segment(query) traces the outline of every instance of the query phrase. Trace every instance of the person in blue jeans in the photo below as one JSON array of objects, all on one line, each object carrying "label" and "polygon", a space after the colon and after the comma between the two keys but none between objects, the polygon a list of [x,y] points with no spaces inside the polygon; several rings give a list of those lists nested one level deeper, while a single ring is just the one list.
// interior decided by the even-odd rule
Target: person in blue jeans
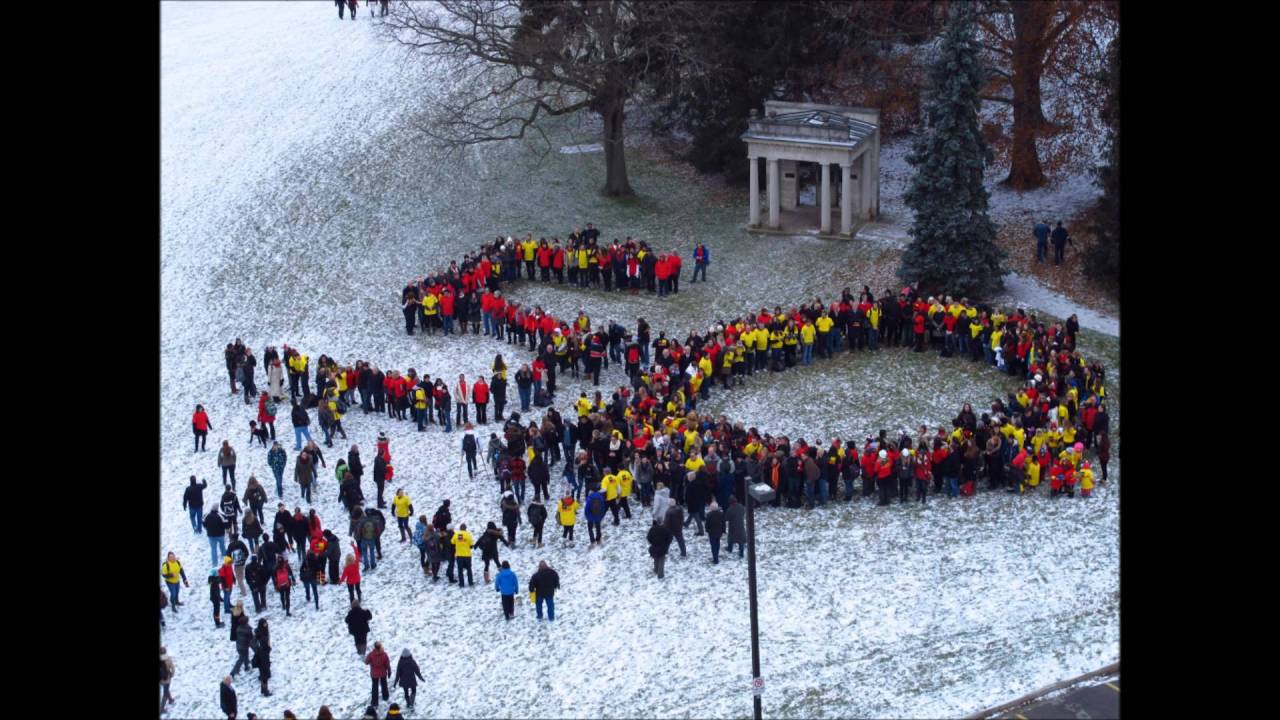
[{"label": "person in blue jeans", "polygon": [[202,481],[198,484],[195,476],[191,475],[189,487],[185,489],[183,500],[184,509],[188,511],[193,530],[197,534],[202,534],[203,524],[203,515],[202,511],[203,505],[203,491],[207,486],[207,481]]},{"label": "person in blue jeans", "polygon": [[299,451],[303,448],[302,439],[304,436],[309,444],[312,440],[308,427],[310,422],[308,414],[304,408],[295,402],[292,407],[291,414],[291,421],[294,427],[295,437],[295,451]]},{"label": "person in blue jeans", "polygon": [[211,550],[211,565],[215,568],[219,567],[226,551],[225,532],[225,524],[217,508],[215,508],[205,516],[203,523]]},{"label": "person in blue jeans", "polygon": [[814,343],[802,343],[803,352],[802,359],[802,365],[810,365],[813,361],[813,353]]},{"label": "person in blue jeans", "polygon": [[1036,244],[1036,258],[1038,262],[1046,262],[1048,254],[1048,244],[1051,230],[1046,219],[1033,227],[1033,234]]},{"label": "person in blue jeans", "polygon": [[695,267],[691,284],[697,281],[700,275],[704,283],[706,282],[706,269],[709,264],[709,251],[703,244],[699,243],[695,248],[693,252]]},{"label": "person in blue jeans", "polygon": [[547,608],[548,621],[554,621],[554,593],[560,586],[558,574],[545,560],[539,562],[539,569],[531,576],[529,584],[529,591],[536,594],[536,616],[538,620],[542,620],[542,612],[544,603]]}]

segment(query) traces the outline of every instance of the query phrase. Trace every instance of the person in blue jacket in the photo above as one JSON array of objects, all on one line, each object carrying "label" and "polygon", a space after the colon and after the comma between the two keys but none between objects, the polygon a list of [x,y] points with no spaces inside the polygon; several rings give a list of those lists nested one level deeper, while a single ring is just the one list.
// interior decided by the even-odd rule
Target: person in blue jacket
[{"label": "person in blue jacket", "polygon": [[696,282],[700,274],[705,284],[706,280],[706,269],[710,262],[709,251],[701,242],[695,248],[693,253],[695,264],[693,277],[690,282]]},{"label": "person in blue jacket", "polygon": [[1033,233],[1036,243],[1036,258],[1038,262],[1044,262],[1047,260],[1048,246],[1051,230],[1046,219],[1034,226]]},{"label": "person in blue jacket", "polygon": [[509,561],[503,561],[501,567],[495,579],[495,589],[500,593],[503,612],[506,620],[511,620],[514,615],[514,598],[519,586],[517,576],[510,568]]},{"label": "person in blue jacket", "polygon": [[607,505],[603,494],[599,489],[588,494],[585,505],[584,514],[588,523],[589,540],[592,545],[601,543],[601,523],[607,511]]}]

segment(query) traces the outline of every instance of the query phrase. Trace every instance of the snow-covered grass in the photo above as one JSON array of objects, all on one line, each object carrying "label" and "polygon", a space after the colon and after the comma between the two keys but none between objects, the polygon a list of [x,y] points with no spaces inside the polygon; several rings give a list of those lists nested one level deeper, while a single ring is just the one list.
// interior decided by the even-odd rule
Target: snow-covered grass
[{"label": "snow-covered grass", "polygon": [[[628,158],[639,198],[619,204],[599,197],[603,171],[598,153],[538,155],[524,146],[491,147],[454,160],[428,151],[410,128],[416,86],[429,82],[398,50],[373,39],[368,17],[339,23],[329,3],[164,4],[162,8],[162,533],[154,563],[177,551],[194,585],[161,638],[177,662],[175,717],[218,717],[217,685],[236,659],[225,630],[213,630],[205,585],[208,543],[191,532],[180,502],[189,474],[219,482],[213,448],[228,437],[240,454],[239,488],[255,473],[276,500],[265,451],[245,444],[252,410],[229,393],[220,349],[239,335],[259,353],[268,343],[449,377],[486,371],[496,351],[521,362],[529,355],[487,339],[405,337],[395,300],[406,279],[445,264],[483,239],[525,231],[561,236],[590,220],[610,239],[630,234],[687,257],[698,239],[712,248],[711,284],[687,285],[670,300],[522,284],[513,294],[566,317],[580,310],[631,325],[637,314],[677,333],[767,305],[831,297],[844,286],[892,287],[892,247],[744,234],[745,199],[709,192],[639,152]],[[1087,501],[985,494],[963,501],[879,509],[861,501],[809,512],[765,510],[759,519],[761,643],[768,713],[785,716],[940,716],[976,710],[1118,659],[1118,481]],[[394,656],[409,646],[428,676],[416,714],[444,716],[746,716],[750,711],[746,569],[734,557],[712,567],[704,538],[690,538],[690,557],[670,560],[665,583],[651,578],[643,512],[617,529],[606,526],[604,548],[559,548],[555,523],[547,526],[547,548],[505,551],[523,584],[540,559],[549,559],[563,577],[556,625],[536,625],[528,605],[507,625],[492,588],[434,585],[416,572],[417,550],[384,536],[384,562],[365,579],[365,604],[374,612],[373,635]],[[774,433],[856,437],[877,429],[946,421],[966,400],[978,407],[1008,386],[1005,376],[962,362],[885,349],[761,379],[703,405]],[[304,607],[299,586],[290,619],[269,596],[273,643],[273,697],[260,698],[253,680],[238,681],[242,710],[274,717],[288,707],[306,718],[325,702],[340,716],[358,715],[367,701],[367,669],[356,657],[344,624],[346,590],[325,587],[320,612]],[[350,437],[327,455],[313,505],[327,525],[346,535],[331,467],[352,443],[369,463],[377,431],[388,431],[398,476],[421,515],[450,497],[456,519],[477,530],[499,516],[492,480],[467,481],[460,469],[457,433],[426,432],[356,412],[345,421]],[[190,412],[204,402],[214,422],[209,453],[191,454]],[[1118,398],[1118,341],[1086,331],[1085,353],[1104,357]],[[284,497],[290,509],[299,503],[286,418],[280,433],[289,455]],[[564,397],[589,388],[562,381]]]}]

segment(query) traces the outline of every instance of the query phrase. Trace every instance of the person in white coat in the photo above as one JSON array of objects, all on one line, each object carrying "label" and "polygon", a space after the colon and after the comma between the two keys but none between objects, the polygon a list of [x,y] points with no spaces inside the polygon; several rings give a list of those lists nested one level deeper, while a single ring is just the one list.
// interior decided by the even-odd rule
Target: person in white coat
[{"label": "person in white coat", "polygon": [[268,379],[270,396],[278,402],[282,401],[286,398],[283,392],[283,370],[280,361],[277,359],[272,362],[268,368]]},{"label": "person in white coat", "polygon": [[655,520],[661,521],[665,520],[665,515],[671,504],[670,491],[663,483],[658,483],[653,502],[653,516]]},{"label": "person in white coat", "polygon": [[452,389],[453,398],[456,409],[456,414],[455,423],[459,426],[463,426],[469,422],[468,405],[471,400],[471,389],[466,380],[465,375],[461,374]]}]

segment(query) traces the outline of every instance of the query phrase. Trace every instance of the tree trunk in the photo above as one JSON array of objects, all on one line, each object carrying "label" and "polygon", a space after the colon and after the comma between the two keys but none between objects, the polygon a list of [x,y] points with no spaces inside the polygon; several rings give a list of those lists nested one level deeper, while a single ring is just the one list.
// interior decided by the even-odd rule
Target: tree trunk
[{"label": "tree trunk", "polygon": [[1038,155],[1036,140],[1048,124],[1043,114],[1041,96],[1041,83],[1045,50],[1045,36],[1055,12],[1055,3],[1025,2],[1013,2],[1012,7],[1015,34],[1012,51],[1012,76],[1010,80],[1013,112],[1013,138],[1010,175],[1002,182],[1018,191],[1044,186],[1046,180]]},{"label": "tree trunk", "polygon": [[607,176],[606,177],[605,194],[609,196],[626,196],[634,194],[628,179],[625,157],[624,140],[625,100],[618,98],[609,101],[600,111],[604,126],[604,147]]}]

